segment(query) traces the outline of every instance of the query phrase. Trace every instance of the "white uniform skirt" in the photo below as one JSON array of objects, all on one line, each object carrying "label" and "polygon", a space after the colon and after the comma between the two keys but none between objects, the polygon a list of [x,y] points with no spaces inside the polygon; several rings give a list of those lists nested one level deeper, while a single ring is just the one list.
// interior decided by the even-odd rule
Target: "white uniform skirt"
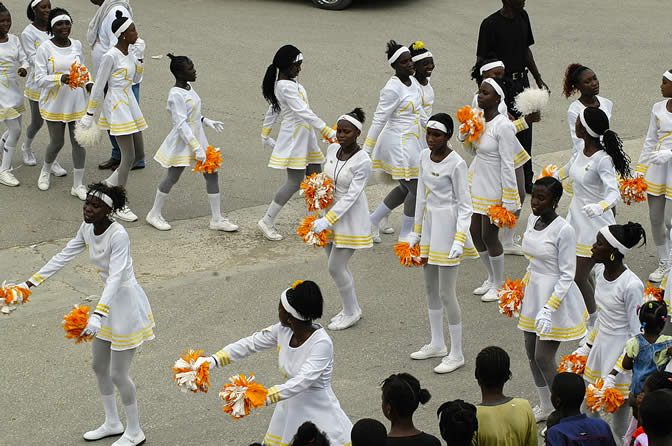
[{"label": "white uniform skirt", "polygon": [[[195,162],[195,155],[191,148],[182,138],[178,129],[174,127],[167,136],[154,156],[154,158],[163,168],[178,167],[186,167],[190,166],[192,162]],[[202,125],[198,123],[195,124],[196,130],[195,136],[203,150],[207,150],[208,144]]]},{"label": "white uniform skirt", "polygon": [[267,446],[288,446],[291,442],[298,429],[305,421],[312,421],[321,431],[325,432],[332,446],[343,446],[350,445],[350,433],[353,425],[341,408],[338,400],[331,388],[325,389],[308,389],[286,400],[281,401],[277,404],[265,437],[264,442]]},{"label": "white uniform skirt", "polygon": [[648,187],[647,189],[647,193],[655,196],[664,196],[668,199],[672,199],[672,162],[669,161],[663,164],[649,164],[646,171],[645,180]]},{"label": "white uniform skirt", "polygon": [[129,280],[121,285],[118,292],[110,303],[109,315],[102,320],[102,327],[96,337],[103,340],[111,342],[111,349],[118,351],[136,348],[146,341],[154,339],[153,327],[155,326],[152,311],[145,292],[135,280]]},{"label": "white uniform skirt", "polygon": [[[594,384],[599,379],[609,374],[616,364],[622,365],[622,356],[626,343],[630,337],[627,334],[617,335],[599,332],[596,337],[588,357],[584,373],[584,380],[588,383]],[[615,386],[626,400],[629,396],[629,390],[632,377],[632,371],[625,372],[621,371],[616,377]]]},{"label": "white uniform skirt", "polygon": [[332,229],[332,233],[329,237],[329,241],[332,242],[334,247],[341,248],[357,249],[368,248],[373,246],[367,201],[363,191],[359,198],[350,208],[334,225]]},{"label": "white uniform skirt", "polygon": [[489,208],[494,205],[502,205],[502,189],[501,170],[500,166],[501,160],[491,160],[480,157],[477,155],[473,160],[469,168],[470,194],[471,192],[473,211],[477,214],[486,215]]},{"label": "white uniform skirt", "polygon": [[34,70],[32,67],[26,78],[24,90],[24,97],[30,100],[38,103],[40,99],[41,89],[35,80],[35,75]]},{"label": "white uniform skirt", "polygon": [[318,144],[316,136],[312,128],[309,124],[298,122],[291,122],[283,121],[273,150],[267,167],[278,169],[296,169],[301,170],[306,168],[308,164],[321,164],[324,160],[324,156]]},{"label": "white uniform skirt", "polygon": [[458,266],[463,258],[479,258],[478,252],[473,245],[470,234],[465,234],[466,238],[463,249],[463,253],[460,257],[452,259],[448,257],[454,241],[456,232],[456,227],[457,205],[442,208],[426,207],[422,225],[422,229],[420,242],[421,258],[427,258],[427,264],[443,266]]},{"label": "white uniform skirt", "polygon": [[145,130],[148,126],[136,99],[129,85],[127,94],[117,91],[109,90],[104,102],[103,109],[98,121],[98,125],[103,128],[109,130],[111,135],[119,135],[117,136],[132,134]]},{"label": "white uniform skirt", "polygon": [[[585,322],[588,316],[582,296],[576,284],[574,282],[557,310],[552,313],[552,332],[546,335],[537,334],[541,340],[566,341],[582,338],[586,332]],[[519,319],[518,328],[527,332],[536,332],[535,325],[536,316],[546,303],[552,294],[559,276],[555,275],[531,272],[529,282],[526,288]]]},{"label": "white uniform skirt", "polygon": [[575,230],[577,242],[576,247],[576,256],[589,258],[592,256],[591,249],[596,240],[597,234],[602,227],[615,224],[615,218],[612,210],[608,208],[602,215],[591,218],[586,215],[581,209],[582,205],[578,203],[578,200],[572,199],[566,220]]},{"label": "white uniform skirt", "polygon": [[418,178],[420,162],[420,153],[424,148],[420,139],[425,136],[420,125],[414,125],[407,131],[403,132],[396,129],[390,129],[388,125],[382,131],[377,141],[371,156],[373,169],[383,171],[390,175],[395,180],[402,179],[409,180]]}]

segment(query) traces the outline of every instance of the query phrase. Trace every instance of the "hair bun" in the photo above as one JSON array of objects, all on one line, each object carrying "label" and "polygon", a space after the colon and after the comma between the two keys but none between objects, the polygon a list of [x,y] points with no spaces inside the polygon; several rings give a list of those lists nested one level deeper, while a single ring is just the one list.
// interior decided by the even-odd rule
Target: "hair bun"
[{"label": "hair bun", "polygon": [[170,60],[172,60],[176,57],[171,53],[168,53],[167,56]]},{"label": "hair bun", "polygon": [[115,16],[116,14],[116,18],[118,19],[123,17],[123,12],[121,10],[117,10]]},{"label": "hair bun", "polygon": [[423,388],[424,389],[421,389],[418,395],[419,401],[423,405],[427,403],[431,399],[431,395],[429,391],[428,390]]}]

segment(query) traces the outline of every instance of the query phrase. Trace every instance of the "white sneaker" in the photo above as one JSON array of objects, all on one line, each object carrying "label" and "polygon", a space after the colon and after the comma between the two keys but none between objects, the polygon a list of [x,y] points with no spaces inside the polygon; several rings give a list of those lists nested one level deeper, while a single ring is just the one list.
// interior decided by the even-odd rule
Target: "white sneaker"
[{"label": "white sneaker", "polygon": [[552,411],[546,412],[543,411],[541,407],[537,405],[532,408],[532,411],[535,417],[536,423],[539,423],[547,420]]},{"label": "white sneaker", "polygon": [[473,294],[476,295],[482,295],[486,293],[489,289],[493,287],[493,284],[486,279],[481,285],[473,290]]},{"label": "white sneaker", "polygon": [[431,344],[426,344],[419,350],[410,354],[411,359],[422,360],[437,357],[445,357],[448,353],[446,345],[440,348],[432,347]]},{"label": "white sneaker", "polygon": [[659,263],[657,268],[648,277],[649,281],[654,282],[661,282],[666,274],[670,271],[670,263],[666,260],[661,260]]},{"label": "white sneaker", "polygon": [[2,184],[11,187],[15,187],[20,185],[20,183],[13,174],[10,168],[6,170],[4,170],[0,171],[0,184]]},{"label": "white sneaker", "polygon": [[126,433],[118,440],[113,443],[112,442],[112,446],[138,446],[144,444],[146,439],[144,434],[141,430],[138,434],[131,436],[130,434]]},{"label": "white sneaker", "polygon": [[124,429],[123,424],[119,423],[115,425],[109,426],[105,424],[102,425],[95,430],[89,431],[83,434],[83,438],[87,441],[93,441],[102,439],[108,437],[113,436],[120,435],[124,433]]},{"label": "white sneaker", "polygon": [[503,250],[505,255],[508,255],[523,256],[524,254],[522,250],[522,246],[517,242],[515,241],[510,245],[503,245]]},{"label": "white sneaker", "polygon": [[85,201],[87,196],[88,191],[87,187],[83,185],[80,185],[76,187],[72,187],[70,192],[72,196],[74,196],[78,198],[83,201]]},{"label": "white sneaker", "polygon": [[21,149],[22,151],[23,160],[23,164],[27,166],[33,166],[37,165],[37,161],[35,156],[32,150],[31,149],[27,149],[25,148],[25,144],[23,144]]},{"label": "white sneaker", "polygon": [[267,225],[262,218],[262,219],[258,221],[258,226],[267,240],[274,241],[279,241],[284,238],[277,230],[273,225]]},{"label": "white sneaker", "polygon": [[343,310],[340,311],[340,312],[330,319],[330,322],[333,322],[343,317]]},{"label": "white sneaker", "polygon": [[138,217],[132,212],[128,206],[126,206],[122,209],[117,211],[113,214],[114,217],[127,222],[134,222],[138,220]]},{"label": "white sneaker", "polygon": [[460,359],[453,359],[448,356],[444,356],[440,364],[433,369],[436,374],[442,374],[449,373],[465,365],[465,361],[464,358]]},{"label": "white sneaker", "polygon": [[67,171],[63,168],[60,165],[56,159],[52,164],[51,173],[54,175],[58,177],[62,177],[67,175]]},{"label": "white sneaker", "polygon": [[353,315],[349,316],[343,315],[339,318],[329,324],[328,327],[329,330],[339,331],[340,330],[344,330],[356,324],[361,318],[362,314],[361,312],[358,312]]},{"label": "white sneaker", "polygon": [[161,215],[157,216],[151,214],[151,213],[146,216],[146,222],[150,225],[161,231],[167,231],[172,229],[171,225],[167,223]]},{"label": "white sneaker", "polygon": [[488,302],[499,301],[498,291],[496,287],[491,287],[486,293],[481,296],[481,301],[484,302]]},{"label": "white sneaker", "polygon": [[390,234],[394,233],[394,228],[390,226],[388,218],[388,216],[384,216],[381,220],[379,224],[380,231],[384,234]]},{"label": "white sneaker", "polygon": [[233,223],[226,218],[223,218],[215,222],[211,220],[209,224],[209,229],[214,230],[228,232],[234,232],[238,230],[239,226]]},{"label": "white sneaker", "polygon": [[49,189],[50,185],[50,173],[46,171],[42,170],[41,170],[37,185],[40,190],[45,191]]},{"label": "white sneaker", "polygon": [[372,225],[371,229],[372,237],[372,241],[377,244],[382,243],[382,239],[381,239],[379,227],[377,226]]}]

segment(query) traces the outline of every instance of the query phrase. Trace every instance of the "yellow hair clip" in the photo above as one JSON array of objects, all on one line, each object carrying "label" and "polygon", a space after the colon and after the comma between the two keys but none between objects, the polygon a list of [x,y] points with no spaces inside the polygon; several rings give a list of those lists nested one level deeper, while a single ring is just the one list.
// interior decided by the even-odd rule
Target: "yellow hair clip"
[{"label": "yellow hair clip", "polygon": [[412,49],[417,50],[419,50],[425,48],[425,46],[423,42],[421,41],[417,41],[412,45]]},{"label": "yellow hair clip", "polygon": [[302,283],[303,283],[303,280],[298,280],[294,282],[291,287],[292,289],[296,289],[296,287]]}]

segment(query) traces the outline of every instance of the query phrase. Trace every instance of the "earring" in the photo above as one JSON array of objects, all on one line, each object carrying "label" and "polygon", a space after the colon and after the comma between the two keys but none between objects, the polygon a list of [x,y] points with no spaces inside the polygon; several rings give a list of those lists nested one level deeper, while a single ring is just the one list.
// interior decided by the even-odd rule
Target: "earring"
[{"label": "earring", "polygon": [[613,253],[610,255],[610,260],[612,263],[615,259],[615,257]]}]

